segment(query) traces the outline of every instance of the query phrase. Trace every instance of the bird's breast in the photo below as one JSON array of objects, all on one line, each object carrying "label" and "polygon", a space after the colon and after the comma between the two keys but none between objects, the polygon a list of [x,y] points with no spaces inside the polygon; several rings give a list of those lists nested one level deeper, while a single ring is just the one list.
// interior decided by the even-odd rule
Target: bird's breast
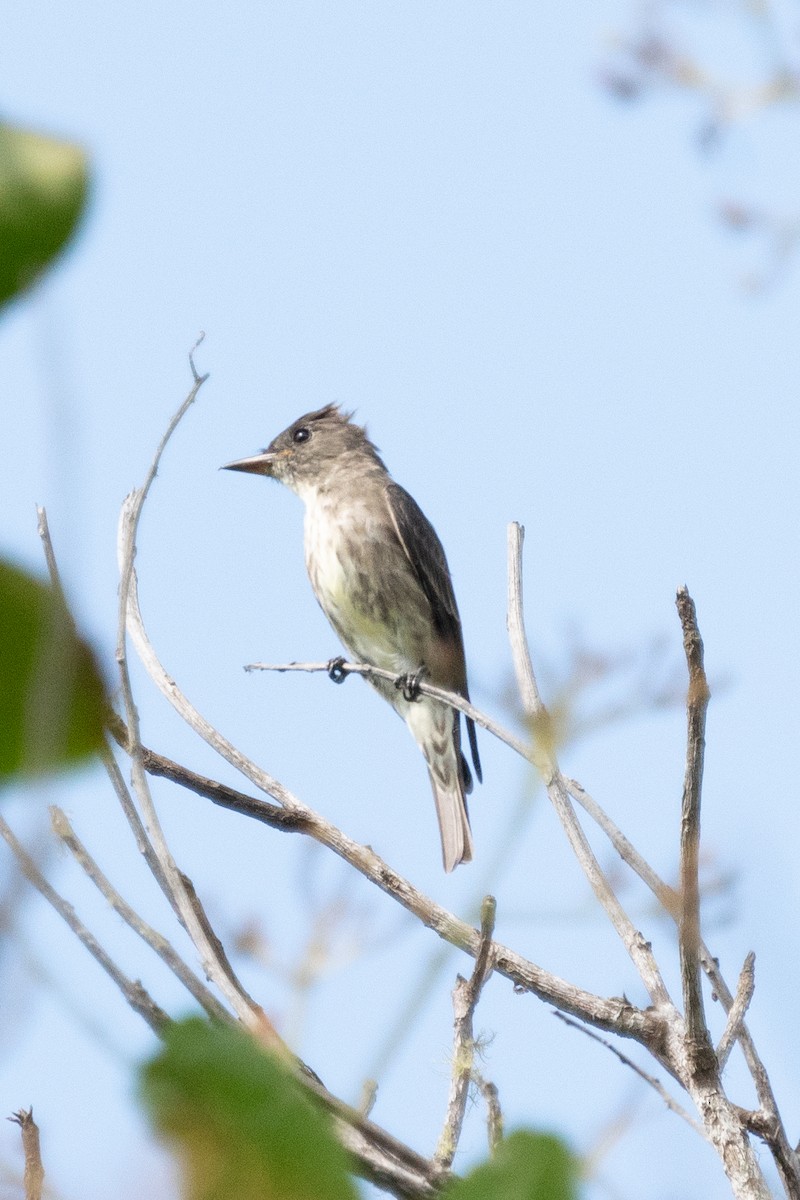
[{"label": "bird's breast", "polygon": [[403,583],[410,581],[401,549],[387,520],[381,518],[380,503],[370,506],[362,496],[354,498],[319,496],[306,503],[305,530],[305,555],[308,574],[318,602],[345,645],[356,657],[397,672],[413,668],[418,658],[405,646],[406,638],[397,616],[403,611]]}]

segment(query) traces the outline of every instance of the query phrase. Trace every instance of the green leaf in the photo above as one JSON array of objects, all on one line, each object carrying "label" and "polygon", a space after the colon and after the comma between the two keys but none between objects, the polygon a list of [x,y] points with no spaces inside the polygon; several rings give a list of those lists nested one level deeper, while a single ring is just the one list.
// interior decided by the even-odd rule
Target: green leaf
[{"label": "green leaf", "polygon": [[85,207],[88,189],[88,167],[85,152],[75,144],[0,123],[0,306],[31,286],[72,235]]},{"label": "green leaf", "polygon": [[353,1200],[357,1196],[348,1174],[349,1160],[333,1134],[327,1116],[311,1102],[288,1069],[241,1029],[211,1024],[197,1017],[171,1025],[166,1032],[165,1048],[142,1070],[142,1092],[155,1124],[175,1145],[184,1169],[185,1195],[191,1200]]},{"label": "green leaf", "polygon": [[108,704],[99,669],[87,644],[79,638],[62,597],[49,585],[0,559],[0,778],[59,770],[91,755],[101,746]]},{"label": "green leaf", "polygon": [[500,1143],[494,1156],[447,1190],[447,1200],[577,1200],[578,1163],[564,1142],[552,1135],[521,1130],[511,1134]]}]

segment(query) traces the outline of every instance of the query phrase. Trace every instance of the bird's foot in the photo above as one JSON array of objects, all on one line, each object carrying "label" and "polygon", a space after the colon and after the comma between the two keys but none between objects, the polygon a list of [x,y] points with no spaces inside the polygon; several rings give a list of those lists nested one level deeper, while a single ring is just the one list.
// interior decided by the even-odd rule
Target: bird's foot
[{"label": "bird's foot", "polygon": [[394,684],[395,688],[401,691],[404,699],[408,702],[414,702],[420,699],[420,683],[424,677],[428,674],[428,668],[423,664],[414,672],[405,673],[394,680]]},{"label": "bird's foot", "polygon": [[327,665],[327,671],[330,679],[335,683],[342,684],[347,677],[347,673],[344,669],[346,659],[340,655],[331,659]]}]

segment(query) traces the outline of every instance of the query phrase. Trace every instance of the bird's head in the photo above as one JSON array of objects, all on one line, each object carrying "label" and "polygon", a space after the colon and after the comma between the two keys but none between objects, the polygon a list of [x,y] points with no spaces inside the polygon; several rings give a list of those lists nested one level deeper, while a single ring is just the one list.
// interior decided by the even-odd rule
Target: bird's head
[{"label": "bird's head", "polygon": [[380,464],[376,447],[369,441],[365,429],[351,421],[351,414],[344,413],[335,405],[329,405],[301,417],[281,433],[259,454],[226,464],[223,469],[227,469],[269,476],[278,480],[301,495],[310,488],[317,487],[346,460],[360,457]]}]

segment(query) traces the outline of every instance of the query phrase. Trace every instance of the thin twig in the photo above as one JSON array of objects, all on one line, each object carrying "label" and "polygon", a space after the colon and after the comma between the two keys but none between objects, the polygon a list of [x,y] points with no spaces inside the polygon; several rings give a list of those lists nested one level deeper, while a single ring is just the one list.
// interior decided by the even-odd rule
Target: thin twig
[{"label": "thin twig", "polygon": [[[143,747],[143,762],[153,773],[169,777],[172,781],[229,809],[257,819],[277,831],[298,830],[334,852],[452,946],[474,956],[480,950],[480,937],[471,926],[434,902],[396,872],[370,848],[355,842],[318,814],[303,807],[301,818],[261,799],[248,796],[217,781],[211,781]],[[521,991],[530,991],[545,1000],[564,1008],[583,1020],[651,1047],[660,1044],[663,1032],[661,1017],[651,1010],[644,1011],[627,1002],[595,996],[555,976],[498,942],[491,942],[493,970],[507,978]],[[257,786],[263,786],[264,776],[256,766],[240,755],[242,771],[249,779],[253,773]],[[177,685],[173,681],[168,696],[172,696]]]},{"label": "thin twig", "polygon": [[31,857],[21,845],[4,819],[0,815],[0,833],[15,855],[27,879],[36,888],[68,925],[100,965],[119,987],[129,1005],[143,1017],[152,1030],[158,1034],[169,1020],[168,1016],[149,995],[140,982],[130,980],[116,965],[77,915],[74,909],[46,880]]},{"label": "thin twig", "polygon": [[[459,695],[438,687],[420,679],[416,685],[419,693],[442,701],[471,719],[524,758],[533,761],[530,745],[507,730]],[[330,673],[330,661],[323,662],[254,663],[245,664],[245,672],[266,671],[280,673],[294,672],[317,673]],[[369,678],[377,678],[392,682],[397,681],[397,673],[365,663],[341,662],[337,660],[337,669],[342,676],[354,674]]]},{"label": "thin twig", "polygon": [[51,581],[54,591],[67,608],[66,599],[60,574],[57,564],[53,548],[46,511],[44,507],[37,505],[36,509],[38,522],[37,531],[42,542],[45,559]]},{"label": "thin twig", "polygon": [[39,1129],[33,1118],[33,1109],[21,1109],[7,1119],[20,1125],[24,1157],[24,1178],[25,1200],[41,1200],[44,1177],[44,1172],[40,1149]]},{"label": "thin twig", "polygon": [[496,912],[496,902],[493,896],[486,896],[482,902],[480,941],[471,977],[468,981],[458,974],[453,993],[454,1021],[454,1044],[451,1079],[445,1120],[433,1159],[445,1169],[451,1166],[460,1140],[469,1092],[475,1053],[474,1026],[474,1014],[483,986],[491,971],[491,950]]},{"label": "thin twig", "polygon": [[490,1154],[494,1154],[504,1135],[503,1118],[499,1098],[498,1090],[495,1084],[487,1080],[473,1067],[472,1074],[472,1082],[482,1095],[487,1108],[487,1135]]},{"label": "thin twig", "polygon": [[257,1030],[265,1041],[281,1047],[281,1041],[263,1010],[249,995],[234,973],[215,936],[209,936],[210,927],[192,887],[179,870],[172,856],[158,818],[142,761],[139,716],[133,697],[127,660],[126,637],[132,593],[135,587],[136,536],[144,502],[157,473],[162,456],[172,434],[193,402],[207,376],[198,376],[191,352],[190,363],[194,381],[190,392],[170,422],[160,442],[142,487],[130,494],[123,506],[118,539],[118,551],[120,574],[120,598],[116,656],[120,672],[121,688],[128,732],[133,788],[142,810],[144,826],[160,866],[157,878],[199,953],[207,977],[214,981],[237,1015],[248,1027]]},{"label": "thin twig", "polygon": [[700,1056],[704,1067],[708,1067],[708,1053],[711,1047],[705,1016],[700,973],[700,906],[699,873],[700,817],[706,711],[710,695],[703,663],[703,646],[696,620],[695,607],[686,587],[678,589],[676,602],[681,623],[689,677],[687,700],[687,749],[681,813],[680,848],[680,916],[678,928],[682,986],[688,1041],[687,1047],[690,1057]]},{"label": "thin twig", "polygon": [[734,1002],[729,1011],[726,1025],[716,1050],[716,1054],[720,1069],[724,1069],[733,1046],[740,1035],[741,1027],[753,996],[755,980],[754,975],[755,954],[751,951],[747,955],[738,980]]},{"label": "thin twig", "polygon": [[[789,1141],[766,1069],[759,1055],[745,1021],[741,1020],[737,1025],[736,1034],[757,1092],[762,1110],[768,1114],[769,1144],[774,1154],[788,1196],[793,1200],[800,1200],[800,1163],[797,1153]],[[592,797],[575,780],[567,780],[570,793],[604,832],[623,860],[630,866],[657,898],[677,926],[680,916],[679,894],[655,872]],[[726,1013],[730,1014],[735,1000],[716,960],[701,938],[700,955],[701,965]]]},{"label": "thin twig", "polygon": [[[144,856],[148,866],[168,899],[172,902],[165,879],[156,855],[118,766],[109,747],[106,745],[100,749],[100,756],[122,808],[132,830],[139,850]],[[38,523],[38,533],[41,540],[48,570],[53,588],[62,599],[68,613],[58,566],[45,509],[37,505]],[[113,712],[108,712],[109,726],[116,735],[123,728],[127,736],[127,725]]]},{"label": "thin twig", "polygon": [[124,815],[127,820],[139,851],[144,858],[147,866],[173,909],[175,905],[169,893],[169,887],[160,863],[117,762],[108,744],[101,749],[100,756]]},{"label": "thin twig", "polygon": [[703,1126],[698,1122],[672,1097],[658,1078],[646,1072],[632,1060],[609,1041],[590,1029],[559,1011],[554,1009],[554,1015],[570,1027],[577,1029],[606,1048],[651,1087],[656,1091],[667,1107],[682,1119],[705,1140],[707,1136]]},{"label": "thin twig", "polygon": [[111,906],[122,918],[155,952],[183,984],[210,1017],[223,1022],[232,1020],[229,1013],[182,959],[167,939],[144,920],[124,899],[108,879],[76,834],[64,812],[55,805],[50,808],[51,822],[55,834],[65,845],[86,874]]},{"label": "thin twig", "polygon": [[521,560],[524,531],[518,523],[510,523],[508,530],[509,587],[507,623],[516,672],[523,697],[527,699],[526,716],[530,722],[538,752],[533,760],[540,771],[549,796],[582,870],[631,958],[654,1005],[671,1009],[673,1006],[650,945],[635,928],[621,905],[594,854],[574,811],[564,778],[558,766],[550,719],[539,692],[527,647],[522,599],[522,577]]}]

